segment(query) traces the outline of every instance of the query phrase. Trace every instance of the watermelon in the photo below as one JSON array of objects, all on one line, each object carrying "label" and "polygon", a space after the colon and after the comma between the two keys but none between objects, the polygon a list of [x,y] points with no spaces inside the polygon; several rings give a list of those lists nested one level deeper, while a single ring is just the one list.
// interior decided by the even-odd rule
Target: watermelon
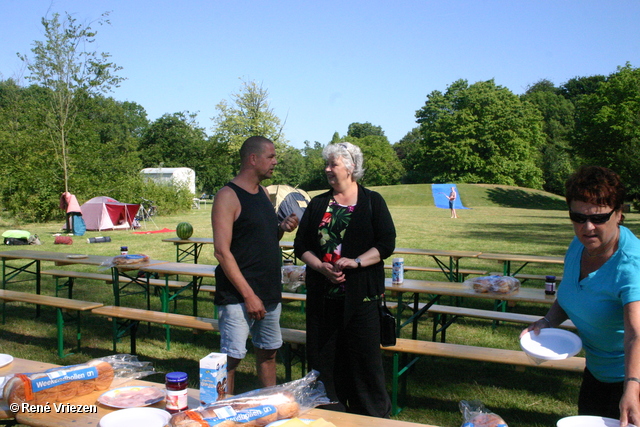
[{"label": "watermelon", "polygon": [[187,222],[182,222],[177,225],[176,232],[177,236],[182,239],[188,239],[192,236],[193,232],[193,228],[191,224]]}]

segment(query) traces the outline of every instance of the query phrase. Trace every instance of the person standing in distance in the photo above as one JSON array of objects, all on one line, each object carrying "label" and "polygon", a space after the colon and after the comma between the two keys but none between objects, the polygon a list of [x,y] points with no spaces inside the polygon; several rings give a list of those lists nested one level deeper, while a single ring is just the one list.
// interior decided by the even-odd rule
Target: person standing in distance
[{"label": "person standing in distance", "polygon": [[457,195],[455,187],[451,187],[451,191],[448,197],[445,195],[449,201],[449,206],[451,214],[450,218],[457,218],[457,214],[454,206]]},{"label": "person standing in distance", "polygon": [[227,386],[229,394],[234,394],[234,384],[235,370],[246,354],[246,341],[250,333],[255,350],[258,377],[263,387],[276,385],[276,353],[282,344],[279,322],[281,310],[281,256],[279,241],[283,234],[295,230],[299,220],[295,214],[291,214],[280,223],[265,188],[259,182],[271,177],[277,164],[275,147],[271,140],[258,136],[247,138],[240,150],[241,168],[237,176],[218,191],[214,199],[211,218],[214,238],[214,254],[219,263],[215,270],[216,288],[214,302],[219,309],[219,323],[221,335],[221,352],[227,354],[228,361]]}]

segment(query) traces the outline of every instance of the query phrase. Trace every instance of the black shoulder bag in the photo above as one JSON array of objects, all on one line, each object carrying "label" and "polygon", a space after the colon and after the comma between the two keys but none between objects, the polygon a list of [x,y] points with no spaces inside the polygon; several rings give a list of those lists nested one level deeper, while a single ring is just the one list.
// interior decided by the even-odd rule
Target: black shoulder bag
[{"label": "black shoulder bag", "polygon": [[386,304],[386,299],[383,293],[379,306],[380,318],[380,342],[383,347],[392,346],[396,345],[396,319]]}]

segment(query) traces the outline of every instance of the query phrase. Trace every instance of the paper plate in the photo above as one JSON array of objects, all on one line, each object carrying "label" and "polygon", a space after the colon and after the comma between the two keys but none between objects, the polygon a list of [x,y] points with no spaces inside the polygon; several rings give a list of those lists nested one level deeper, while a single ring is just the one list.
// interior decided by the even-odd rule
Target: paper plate
[{"label": "paper plate", "polygon": [[[267,425],[266,427],[276,427],[287,422],[291,420],[291,418],[287,418],[289,419],[284,419],[278,420],[268,424]],[[316,420],[310,419],[298,419],[302,422],[306,424],[309,424]]]},{"label": "paper plate", "polygon": [[[620,424],[619,420],[604,417],[594,416],[571,416],[560,419],[557,423],[557,427],[619,427]],[[628,424],[630,427],[636,427],[632,424]]]},{"label": "paper plate", "polygon": [[83,259],[88,257],[88,255],[84,254],[71,254],[67,255],[67,258],[72,259]]},{"label": "paper plate", "polygon": [[13,359],[13,357],[7,354],[0,354],[0,367],[2,367],[12,363]]},{"label": "paper plate", "polygon": [[128,409],[122,409],[108,414],[101,418],[99,425],[101,427],[163,427],[170,421],[171,414],[164,410],[155,408],[132,408]]},{"label": "paper plate", "polygon": [[98,402],[104,405],[116,408],[134,408],[147,406],[158,402],[164,399],[165,395],[164,391],[152,386],[130,386],[128,387],[122,387],[111,390],[104,393],[97,399]]},{"label": "paper plate", "polygon": [[537,336],[532,330],[521,337],[520,344],[522,349],[530,356],[538,359],[549,360],[559,360],[571,357],[578,353],[582,347],[582,343],[580,339],[576,334],[566,330],[555,328],[543,328]]}]

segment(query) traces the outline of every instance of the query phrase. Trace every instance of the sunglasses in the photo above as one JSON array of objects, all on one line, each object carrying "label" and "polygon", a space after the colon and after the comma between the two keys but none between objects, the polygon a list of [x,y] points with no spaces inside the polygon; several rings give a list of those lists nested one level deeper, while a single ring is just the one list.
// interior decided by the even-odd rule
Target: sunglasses
[{"label": "sunglasses", "polygon": [[588,221],[594,224],[603,224],[607,222],[615,211],[615,209],[610,212],[603,214],[597,214],[587,215],[570,211],[569,212],[570,220],[576,223],[582,224]]}]

